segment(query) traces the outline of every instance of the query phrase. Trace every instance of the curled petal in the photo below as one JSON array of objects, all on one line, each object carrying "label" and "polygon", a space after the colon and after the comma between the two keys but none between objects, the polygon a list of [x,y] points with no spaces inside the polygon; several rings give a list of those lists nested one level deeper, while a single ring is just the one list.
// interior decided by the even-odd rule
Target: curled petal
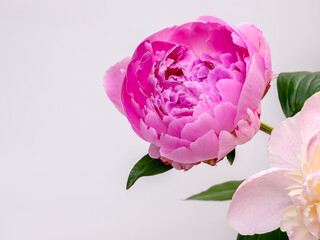
[{"label": "curled petal", "polygon": [[233,133],[224,130],[220,132],[219,139],[219,150],[218,159],[220,160],[230,152],[238,145],[244,144],[252,138],[260,128],[260,123],[259,116],[257,112],[254,112],[249,109],[247,109],[247,116],[249,116],[248,120],[243,120],[245,119],[240,120],[237,124],[237,126]]}]

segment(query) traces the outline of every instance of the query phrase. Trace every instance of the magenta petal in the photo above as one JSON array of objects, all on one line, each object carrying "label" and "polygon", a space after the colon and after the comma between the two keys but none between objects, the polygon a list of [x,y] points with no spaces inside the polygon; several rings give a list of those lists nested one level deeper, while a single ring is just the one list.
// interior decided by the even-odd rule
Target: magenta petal
[{"label": "magenta petal", "polygon": [[231,132],[234,130],[235,126],[234,120],[236,115],[236,107],[232,104],[229,102],[224,102],[219,104],[214,108],[215,117],[213,121],[214,129],[217,134],[220,134],[221,131],[224,130]]},{"label": "magenta petal", "polygon": [[238,145],[243,144],[250,140],[256,133],[259,130],[260,126],[260,121],[257,112],[254,112],[249,109],[247,109],[247,113],[249,117],[248,119],[249,121],[243,119],[238,122],[234,134],[224,130],[220,132],[219,139],[219,150],[218,159],[222,159],[225,156],[231,151]]},{"label": "magenta petal", "polygon": [[185,116],[187,117],[178,118],[174,119],[169,123],[167,133],[173,136],[177,137],[181,137],[181,132],[186,125],[195,121],[196,119],[189,116]]},{"label": "magenta petal", "polygon": [[217,158],[218,150],[218,140],[217,136],[215,132],[211,130],[206,134],[203,136],[199,138],[194,142],[190,144],[190,148],[194,155],[196,159],[200,159],[203,161]]},{"label": "magenta petal", "polygon": [[236,106],[238,104],[240,93],[241,93],[242,85],[241,83],[232,79],[222,79],[217,82],[216,86],[223,101],[226,102],[230,102],[234,105]]},{"label": "magenta petal", "polygon": [[160,148],[159,147],[153,144],[150,144],[149,148],[148,153],[151,158],[159,159],[160,157],[160,150],[159,152]]},{"label": "magenta petal", "polygon": [[228,218],[229,224],[242,235],[246,235],[261,234],[272,231],[280,227],[280,223],[283,212],[286,208],[292,204],[291,200],[288,195],[286,188],[297,183],[285,176],[288,170],[272,168],[258,173],[252,176],[242,183],[233,196],[229,209]]},{"label": "magenta petal", "polygon": [[166,134],[161,134],[159,142],[156,144],[161,148],[161,152],[166,152],[168,153],[178,148],[183,147],[187,147],[190,145],[190,141],[184,140],[186,139],[182,139]]},{"label": "magenta petal", "polygon": [[194,142],[190,144],[190,148],[184,147],[178,148],[175,150],[169,153],[163,152],[162,149],[160,150],[161,156],[172,160],[176,162],[183,163],[195,163],[207,160],[214,159],[217,157],[218,147],[218,139],[216,135],[213,130],[212,130],[207,133],[199,138]]},{"label": "magenta petal", "polygon": [[151,127],[149,127],[142,121],[144,120],[140,120],[140,130],[139,134],[141,134],[141,137],[145,140],[151,143],[156,144],[158,141],[158,135],[155,129]]},{"label": "magenta petal", "polygon": [[157,132],[158,133],[166,133],[167,126],[166,125],[163,120],[160,119],[158,115],[154,112],[151,112],[150,110],[150,112],[146,114],[145,119],[145,124],[149,127],[150,127],[154,128]]},{"label": "magenta petal", "polygon": [[221,19],[217,18],[213,16],[203,15],[205,16],[201,16],[197,18],[197,21],[204,22],[216,23],[226,26],[230,26],[230,25]]},{"label": "magenta petal", "polygon": [[272,69],[271,62],[271,55],[269,46],[267,42],[263,36],[261,31],[255,26],[251,24],[245,23],[241,23],[237,28],[245,37],[248,40],[253,44],[256,49],[264,59],[266,66],[266,76],[265,76],[267,81],[270,81],[271,67]]},{"label": "magenta petal", "polygon": [[195,121],[191,123],[187,123],[184,127],[181,132],[181,137],[182,139],[186,139],[190,141],[194,141],[198,138],[205,134],[211,130],[214,129],[214,121],[213,117],[209,114],[208,113],[204,113],[198,117]]},{"label": "magenta petal", "polygon": [[124,114],[123,103],[122,105],[121,96],[121,89],[124,78],[126,74],[126,70],[131,58],[127,57],[122,60],[112,67],[109,68],[106,73],[104,77],[104,80],[103,85],[108,96],[118,110],[123,114]]},{"label": "magenta petal", "polygon": [[242,23],[238,25],[237,28],[240,32],[247,40],[251,42],[256,49],[258,51],[261,46],[261,42],[259,36],[259,31],[261,31],[254,26],[254,25],[246,23]]},{"label": "magenta petal", "polygon": [[255,53],[252,58],[252,61],[247,74],[247,77],[243,86],[238,105],[238,111],[236,119],[236,122],[241,119],[245,119],[246,112],[248,108],[251,109],[257,109],[259,106],[264,93],[265,92],[266,84],[264,76],[265,71],[265,67],[264,62],[261,56],[257,53]]}]

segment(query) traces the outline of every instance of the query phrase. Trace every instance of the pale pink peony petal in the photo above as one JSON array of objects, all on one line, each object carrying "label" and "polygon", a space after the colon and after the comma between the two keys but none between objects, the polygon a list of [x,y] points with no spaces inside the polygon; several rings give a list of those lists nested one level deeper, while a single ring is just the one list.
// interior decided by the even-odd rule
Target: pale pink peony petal
[{"label": "pale pink peony petal", "polygon": [[233,197],[232,201],[229,208],[228,219],[230,225],[242,235],[246,235],[261,234],[272,231],[279,228],[283,211],[292,204],[292,203],[285,189],[290,186],[297,183],[285,176],[288,170],[284,169],[273,168],[271,169],[265,170],[252,176],[240,185]]},{"label": "pale pink peony petal", "polygon": [[318,132],[314,137],[313,136],[309,142],[307,149],[307,154],[308,164],[310,169],[307,170],[315,172],[318,171],[320,168],[320,132]]},{"label": "pale pink peony petal", "polygon": [[310,140],[316,133],[320,131],[320,116],[319,112],[320,106],[320,92],[316,93],[307,100],[304,105],[300,113],[301,134],[302,140],[303,142],[307,144]]},{"label": "pale pink peony petal", "polygon": [[[283,231],[287,232],[287,234],[290,240],[318,240],[318,238],[314,236],[310,233],[308,229],[305,225],[300,215],[296,212],[296,214],[293,215],[295,216],[287,217],[281,221],[280,225],[280,229]],[[296,211],[295,206],[293,206],[294,210]]]},{"label": "pale pink peony petal", "polygon": [[108,96],[118,110],[123,114],[124,114],[123,103],[122,105],[121,96],[121,90],[122,84],[126,74],[126,70],[131,58],[127,57],[122,60],[112,67],[109,68],[106,73],[104,77],[104,80],[103,85]]},{"label": "pale pink peony petal", "polygon": [[276,126],[272,132],[268,144],[268,155],[269,161],[272,167],[289,168],[297,171],[301,171],[301,165],[300,160],[302,148],[302,143],[300,133],[300,114],[298,113],[292,118],[288,118]]}]

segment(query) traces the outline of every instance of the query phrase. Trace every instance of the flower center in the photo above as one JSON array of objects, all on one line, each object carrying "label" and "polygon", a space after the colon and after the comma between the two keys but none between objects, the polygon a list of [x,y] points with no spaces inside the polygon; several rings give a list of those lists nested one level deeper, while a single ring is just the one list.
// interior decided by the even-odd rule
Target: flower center
[{"label": "flower center", "polygon": [[[154,63],[150,77],[155,84],[154,88],[155,90],[148,101],[151,101],[149,106],[155,106],[156,110],[161,118],[166,115],[179,117],[197,115],[197,112],[202,113],[202,109],[209,113],[214,117],[214,108],[222,99],[217,86],[217,82],[222,79],[233,79],[235,70],[240,75],[241,70],[236,66],[237,58],[229,54],[221,55],[220,59],[215,59],[206,54],[200,54],[200,57],[196,57],[188,48],[182,45],[177,45],[157,60]],[[239,77],[236,81],[240,79]]]}]

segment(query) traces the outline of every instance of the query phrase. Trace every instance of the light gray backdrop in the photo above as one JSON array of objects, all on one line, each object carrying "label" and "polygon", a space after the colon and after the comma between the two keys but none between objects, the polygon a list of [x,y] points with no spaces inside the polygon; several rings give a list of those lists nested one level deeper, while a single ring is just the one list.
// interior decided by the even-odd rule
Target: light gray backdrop
[{"label": "light gray backdrop", "polygon": [[[280,1],[276,0],[260,1],[227,1],[205,0],[189,1],[165,0],[157,1],[143,0],[119,1],[103,0],[57,0],[53,1],[35,0],[0,0],[0,240],[124,240],[128,239],[155,240],[236,239],[236,233],[228,226],[226,218],[228,202],[209,202],[183,201],[186,197],[208,188],[214,184],[233,179],[242,179],[268,166],[266,156],[267,135],[259,132],[250,143],[237,148],[237,159],[232,167],[224,161],[213,167],[205,165],[198,166],[187,172],[173,170],[162,175],[139,180],[130,191],[124,190],[127,176],[134,163],[147,152],[148,145],[134,134],[127,121],[113,106],[106,96],[102,87],[102,78],[106,69],[124,57],[132,54],[135,48],[145,37],[163,28],[193,20],[204,14],[217,16],[235,25],[245,21],[256,24],[262,30],[270,45],[272,52],[273,68],[276,72],[300,70],[316,71],[320,69],[320,0],[300,1]],[[277,100],[276,87],[275,82],[262,104],[262,121],[274,126],[284,118]]]}]

